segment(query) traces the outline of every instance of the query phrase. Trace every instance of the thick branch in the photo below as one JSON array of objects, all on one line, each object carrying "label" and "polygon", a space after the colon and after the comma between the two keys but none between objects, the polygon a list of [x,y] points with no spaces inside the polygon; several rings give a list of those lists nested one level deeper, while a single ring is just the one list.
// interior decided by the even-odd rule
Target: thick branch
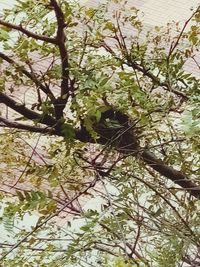
[{"label": "thick branch", "polygon": [[28,78],[34,82],[36,86],[40,88],[47,96],[49,96],[53,103],[55,100],[55,98],[53,94],[49,88],[50,87],[45,86],[39,81],[35,75],[29,72],[22,66],[21,66],[8,56],[1,52],[0,53],[0,57],[4,60],[13,65],[17,71],[22,73],[28,77]]},{"label": "thick branch", "polygon": [[167,165],[162,161],[157,158],[154,154],[148,151],[144,151],[141,156],[145,163],[146,163],[152,168],[158,172],[163,176],[169,179],[184,189],[192,195],[197,198],[200,198],[200,186],[197,185],[188,179],[184,174],[179,171],[175,170],[174,168]]},{"label": "thick branch", "polygon": [[22,104],[15,101],[10,97],[0,92],[0,103],[4,103],[7,107],[9,107],[25,117],[26,119],[35,120],[50,127],[55,127],[56,123],[56,120],[50,116],[48,115],[40,114],[29,109],[25,107],[26,106]]},{"label": "thick branch", "polygon": [[14,29],[21,32],[25,34],[26,36],[31,37],[34,39],[44,41],[48,43],[57,44],[57,42],[55,38],[52,38],[47,36],[36,34],[22,27],[22,25],[17,25],[7,22],[4,21],[0,19],[0,25],[2,25],[9,28],[10,29]]},{"label": "thick branch", "polygon": [[4,124],[0,124],[0,127],[6,127],[15,129],[24,130],[26,131],[40,133],[55,134],[55,131],[51,128],[48,127],[44,128],[39,127],[30,125],[20,124],[22,123],[13,122],[2,117],[0,117],[0,122]]},{"label": "thick branch", "polygon": [[63,109],[64,109],[67,102],[67,100],[69,96],[69,70],[68,53],[66,47],[65,40],[66,42],[66,36],[64,30],[65,26],[66,27],[64,15],[61,8],[58,4],[56,0],[50,0],[50,4],[53,8],[55,12],[58,27],[57,28],[57,33],[56,38],[59,49],[61,61],[62,75],[61,88],[61,92],[60,97],[57,102],[58,107],[56,111],[56,115],[57,119],[61,118],[63,115]]},{"label": "thick branch", "polygon": [[[100,123],[97,130],[101,136],[98,140],[94,140],[87,131],[84,127],[79,130],[75,130],[75,135],[76,140],[83,142],[97,143],[104,145],[108,145],[109,143],[117,149],[120,153],[124,153],[127,156],[131,154],[137,156],[137,151],[144,151],[140,154],[140,158],[148,165],[160,174],[165,177],[169,179],[181,187],[195,197],[200,199],[200,186],[189,180],[186,175],[176,170],[172,167],[167,165],[161,160],[159,159],[152,153],[139,147],[137,137],[133,134],[133,130],[129,125],[129,129],[119,130],[116,134],[116,130],[113,129],[111,130],[104,128],[103,129]],[[52,117],[48,116],[43,117],[39,114],[30,110],[29,110],[22,105],[20,105],[10,98],[0,93],[0,100],[8,106],[15,110],[19,113],[28,118],[32,120],[36,119],[40,122],[49,126],[55,127],[56,121]],[[11,128],[15,128],[27,130],[32,130],[18,124],[2,121],[6,124]],[[62,132],[54,130],[49,133],[48,129],[44,129],[44,133],[54,134],[62,137]],[[43,130],[38,129],[40,133]]]},{"label": "thick branch", "polygon": [[[176,170],[172,167],[167,165],[161,160],[159,159],[152,153],[150,151],[144,150],[139,146],[139,141],[136,133],[134,133],[134,124],[132,128],[127,124],[125,123],[129,121],[128,116],[118,111],[113,113],[112,110],[110,110],[103,113],[102,116],[106,120],[107,118],[112,119],[114,115],[119,122],[124,125],[124,129],[119,129],[119,130],[112,128],[113,129],[102,127],[102,120],[96,128],[100,137],[97,141],[102,144],[111,145],[121,153],[125,155],[132,155],[137,156],[139,151],[144,151],[139,154],[142,160],[161,175],[169,179],[181,187],[188,192],[193,196],[200,199],[200,186],[189,180],[187,176],[180,172]],[[87,142],[93,142],[85,132],[83,127],[82,132],[77,133],[76,137],[80,139],[78,140],[84,141],[83,139],[85,138]]]},{"label": "thick branch", "polygon": [[[99,125],[98,133],[100,134],[100,138],[96,141],[101,144],[110,145],[114,146],[119,152],[125,155],[133,155],[137,156],[137,151],[144,151],[140,154],[140,158],[147,164],[161,175],[169,179],[181,187],[188,192],[193,196],[200,199],[200,186],[188,179],[188,177],[179,171],[175,170],[173,167],[166,165],[163,161],[159,159],[152,153],[150,151],[144,150],[140,147],[138,141],[137,136],[135,136],[131,127],[125,129],[121,131],[115,129],[111,130],[103,128]],[[80,141],[91,142],[95,142],[89,136],[86,130],[83,127],[82,131],[77,132],[76,136]],[[115,141],[115,137],[118,136],[116,140]],[[119,115],[122,116],[123,114]],[[104,112],[107,113],[109,112]]]}]

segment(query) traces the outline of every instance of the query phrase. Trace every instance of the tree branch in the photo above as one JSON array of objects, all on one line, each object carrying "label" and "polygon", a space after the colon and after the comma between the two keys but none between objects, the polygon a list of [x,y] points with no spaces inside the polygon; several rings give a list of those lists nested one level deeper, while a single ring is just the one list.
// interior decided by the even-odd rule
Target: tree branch
[{"label": "tree branch", "polygon": [[[186,100],[188,99],[187,95],[182,92],[170,87],[168,83],[166,82],[161,82],[159,78],[157,77],[144,66],[139,64],[129,57],[128,50],[124,56],[125,58],[125,60],[116,55],[113,49],[108,45],[104,41],[101,45],[106,51],[110,53],[113,57],[121,62],[121,64],[125,64],[129,67],[130,67],[134,70],[136,70],[140,72],[145,76],[151,79],[151,80],[155,85],[159,85],[160,86],[164,89],[173,93],[178,96],[182,97],[185,101]],[[98,47],[96,46],[92,45],[94,46],[92,47]],[[92,46],[91,43],[90,45]],[[119,39],[118,40],[119,42]]]},{"label": "tree branch", "polygon": [[169,59],[175,49],[178,45],[181,38],[187,26],[192,19],[199,10],[200,8],[199,6],[192,14],[189,18],[184,24],[182,29],[179,35],[178,36],[178,37],[175,43],[173,41],[172,43],[169,51],[168,58]]},{"label": "tree branch", "polygon": [[50,127],[55,127],[56,123],[57,124],[56,120],[52,117],[48,115],[42,114],[40,114],[29,109],[25,107],[26,106],[22,104],[17,102],[10,97],[5,94],[0,92],[0,103],[4,103],[7,107],[9,107],[25,117],[26,118],[31,120],[35,120],[39,123],[44,124]]},{"label": "tree branch", "polygon": [[61,89],[60,98],[58,98],[57,103],[56,118],[59,119],[63,116],[63,111],[66,105],[69,95],[69,70],[68,53],[66,47],[65,40],[66,42],[66,36],[64,30],[66,26],[64,15],[64,14],[61,8],[58,4],[56,0],[50,0],[50,4],[51,6],[54,10],[56,16],[57,22],[57,33],[56,38],[59,49],[61,61],[62,74]]},{"label": "tree branch", "polygon": [[[196,184],[189,179],[184,174],[170,166],[166,165],[163,161],[157,158],[154,154],[147,150],[145,150],[139,146],[139,137],[134,133],[134,129],[125,127],[124,131],[120,131],[116,129],[111,131],[101,126],[99,131],[100,137],[96,142],[105,145],[112,145],[118,151],[126,156],[131,155],[136,157],[139,155],[142,160],[161,175],[169,179],[189,193],[193,196],[200,199],[200,185]],[[80,141],[84,141],[84,137],[86,142],[94,142],[88,135],[84,133],[84,127],[81,132],[77,132],[76,136]],[[115,116],[118,115],[117,119],[123,116],[123,121],[129,121],[128,115],[119,112],[115,112]],[[107,111],[101,116],[103,117],[112,119],[112,113],[111,111]],[[117,141],[112,139],[117,135]],[[102,122],[100,121],[100,126]],[[107,117],[104,116],[107,114]],[[108,117],[110,115],[111,117]]]},{"label": "tree branch", "polygon": [[133,60],[128,60],[126,64],[130,67],[132,67],[135,71],[135,69],[142,73],[143,73],[143,75],[151,79],[153,83],[158,85],[162,87],[166,90],[166,89],[170,92],[174,93],[176,95],[181,97],[186,100],[189,98],[182,92],[170,87],[168,83],[166,82],[161,82],[159,78],[157,77],[147,69],[143,66],[141,66],[135,62],[131,61]]},{"label": "tree branch", "polygon": [[44,128],[39,127],[30,125],[27,125],[19,123],[13,122],[2,117],[0,117],[0,122],[4,123],[2,124],[0,124],[0,127],[6,127],[16,129],[23,130],[27,131],[40,133],[55,134],[55,130],[52,130],[54,129],[48,127]]},{"label": "tree branch", "polygon": [[70,205],[80,197],[86,193],[87,193],[88,190],[92,188],[96,185],[97,179],[94,179],[87,187],[78,193],[57,211],[55,213],[51,214],[48,216],[40,223],[35,226],[32,231],[31,231],[27,234],[12,247],[11,247],[9,251],[8,251],[3,255],[0,257],[0,261],[3,261],[11,252],[17,248],[29,238],[29,237],[43,226],[46,224],[55,217],[59,215],[62,212]]},{"label": "tree branch", "polygon": [[[101,135],[98,140],[94,140],[84,127],[83,129],[75,130],[75,139],[84,142],[97,143],[104,145],[108,145],[108,141],[113,146],[119,151],[125,155],[131,155],[131,151],[134,156],[137,156],[137,151],[144,151],[140,154],[140,158],[148,165],[156,171],[161,175],[169,179],[181,187],[189,193],[196,198],[200,198],[200,186],[196,184],[187,178],[184,174],[170,166],[166,165],[163,161],[159,159],[152,153],[150,151],[144,150],[138,146],[138,142],[136,139],[137,137],[133,135],[132,129],[127,130],[122,132],[122,134],[118,133],[119,142],[116,140],[112,141],[112,136],[116,136],[116,132],[107,130],[101,131]],[[36,120],[39,122],[55,129],[51,133],[62,137],[61,131],[57,130],[55,126],[57,125],[55,120],[49,115],[45,115],[43,116],[35,112],[28,109],[23,105],[21,105],[2,93],[0,93],[0,102],[6,104],[7,106],[21,114],[27,118],[32,120]],[[23,125],[4,121],[5,125],[7,123],[8,127],[29,130],[26,126],[21,126]],[[35,127],[38,131],[42,132],[43,131]],[[45,134],[48,130],[44,130]]]},{"label": "tree branch", "polygon": [[44,41],[48,43],[55,44],[57,44],[57,40],[54,38],[49,37],[47,36],[36,34],[22,27],[22,25],[17,25],[7,22],[4,21],[0,19],[0,25],[2,25],[10,29],[13,29],[21,32],[25,34],[26,36],[31,37],[34,39]]},{"label": "tree branch", "polygon": [[[35,251],[37,251],[42,252],[47,250],[49,248],[40,248],[28,246],[27,246],[23,248],[26,250]],[[48,252],[53,253],[66,253],[67,249],[68,248],[62,249],[56,248]],[[3,248],[10,248],[16,245],[13,243],[14,244],[10,243],[2,243],[4,242],[0,243],[0,247]]]},{"label": "tree branch", "polygon": [[172,167],[166,165],[163,161],[158,159],[154,154],[149,151],[145,150],[141,155],[141,156],[145,163],[146,163],[152,168],[162,175],[163,176],[169,179],[175,183],[176,184],[177,184],[188,192],[193,196],[200,199],[200,186],[194,183],[190,180],[182,173],[181,172],[176,170]]},{"label": "tree branch", "polygon": [[35,75],[29,72],[22,66],[21,66],[8,56],[1,52],[0,53],[0,57],[4,60],[13,65],[17,71],[22,73],[26,76],[31,80],[33,81],[35,85],[41,89],[51,100],[53,102],[55,102],[55,98],[53,94],[49,88],[50,87],[45,86],[39,81]]},{"label": "tree branch", "polygon": [[[161,175],[169,179],[181,187],[186,191],[196,198],[200,198],[200,186],[196,184],[189,179],[184,174],[170,166],[166,165],[163,161],[157,158],[154,154],[147,150],[145,150],[138,145],[138,137],[133,135],[133,128],[126,131],[121,132],[122,134],[118,133],[118,140],[114,141],[113,140],[117,130],[110,132],[107,128],[107,132],[105,128],[104,131],[100,131],[101,135],[99,139],[95,141],[91,138],[84,128],[76,133],[76,138],[83,142],[97,142],[100,144],[106,145],[110,144],[118,151],[126,156],[132,155],[137,157],[139,155],[142,160]],[[138,152],[142,151],[142,153]]]}]

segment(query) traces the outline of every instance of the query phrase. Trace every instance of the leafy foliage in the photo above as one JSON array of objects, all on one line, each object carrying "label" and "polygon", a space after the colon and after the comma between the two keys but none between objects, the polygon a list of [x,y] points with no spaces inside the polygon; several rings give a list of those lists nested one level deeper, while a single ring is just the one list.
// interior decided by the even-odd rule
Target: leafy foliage
[{"label": "leafy foliage", "polygon": [[[77,2],[52,0],[34,1],[17,0],[13,9],[5,9],[0,20],[0,41],[4,51],[0,53],[1,66],[0,89],[0,126],[5,128],[0,131],[0,172],[1,226],[5,233],[1,242],[1,266],[102,266],[106,267],[187,266],[198,266],[200,257],[199,250],[199,226],[200,170],[199,121],[199,64],[198,60],[200,9],[195,10],[185,24],[173,23],[165,27],[145,28],[139,18],[139,10],[128,6],[126,1],[108,1],[96,8],[81,6]],[[193,74],[189,66],[192,61],[198,72]]]}]

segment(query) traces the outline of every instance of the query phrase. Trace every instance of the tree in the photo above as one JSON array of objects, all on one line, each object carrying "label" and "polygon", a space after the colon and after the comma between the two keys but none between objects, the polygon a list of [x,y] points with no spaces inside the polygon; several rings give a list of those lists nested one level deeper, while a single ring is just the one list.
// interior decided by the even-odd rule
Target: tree
[{"label": "tree", "polygon": [[[31,230],[18,231],[14,242],[2,244],[2,266],[23,266],[25,258],[28,266],[90,266],[167,266],[181,266],[182,262],[190,266],[197,266],[199,262],[199,200],[200,196],[199,167],[199,78],[190,71],[187,62],[193,62],[199,68],[198,58],[200,10],[194,10],[190,18],[182,25],[178,23],[148,30],[144,28],[138,16],[138,11],[134,6],[130,9],[118,1],[109,1],[96,8],[84,7],[75,2],[51,0],[35,1],[16,0],[16,6],[9,10],[5,9],[0,21],[1,28],[0,39],[4,50],[0,54],[1,63],[0,94],[0,101],[2,109],[0,120],[2,131],[0,144],[2,149],[1,162],[2,201],[7,201],[2,217],[2,222],[8,231],[12,231],[17,221],[37,211],[38,220]],[[44,139],[44,157],[38,152],[37,145]],[[58,218],[67,216],[64,227],[59,227]],[[83,203],[101,202],[97,208],[93,203],[89,208]]]}]

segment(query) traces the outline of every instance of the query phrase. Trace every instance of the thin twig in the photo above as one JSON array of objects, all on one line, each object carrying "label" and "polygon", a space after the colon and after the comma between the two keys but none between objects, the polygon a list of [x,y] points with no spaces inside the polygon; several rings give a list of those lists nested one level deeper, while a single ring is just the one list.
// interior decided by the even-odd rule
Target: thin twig
[{"label": "thin twig", "polygon": [[17,72],[22,73],[26,76],[32,81],[33,81],[35,85],[41,89],[54,103],[55,99],[55,98],[53,94],[50,89],[42,84],[34,74],[27,71],[24,67],[25,66],[20,65],[4,53],[0,52],[0,58],[1,58],[11,64],[15,68]]},{"label": "thin twig", "polygon": [[4,261],[2,260],[4,259],[17,248],[24,242],[26,241],[28,237],[29,237],[39,229],[47,223],[52,219],[60,214],[66,208],[78,198],[82,195],[84,195],[90,188],[94,187],[97,181],[97,178],[95,178],[89,185],[88,187],[87,187],[76,195],[70,200],[62,207],[56,212],[50,215],[42,222],[36,225],[32,231],[31,231],[27,234],[20,240],[8,251],[1,257],[0,256],[0,261]]},{"label": "thin twig", "polygon": [[28,168],[33,156],[38,145],[39,141],[41,137],[41,134],[40,134],[37,139],[36,142],[36,143],[28,160],[24,169],[21,174],[18,178],[10,188],[13,189],[19,182],[25,173],[27,169]]},{"label": "thin twig", "polygon": [[175,49],[178,45],[181,38],[187,26],[191,20],[199,10],[199,6],[192,14],[186,22],[185,22],[183,27],[175,43],[173,44],[172,42],[169,52],[168,57],[169,59]]}]

